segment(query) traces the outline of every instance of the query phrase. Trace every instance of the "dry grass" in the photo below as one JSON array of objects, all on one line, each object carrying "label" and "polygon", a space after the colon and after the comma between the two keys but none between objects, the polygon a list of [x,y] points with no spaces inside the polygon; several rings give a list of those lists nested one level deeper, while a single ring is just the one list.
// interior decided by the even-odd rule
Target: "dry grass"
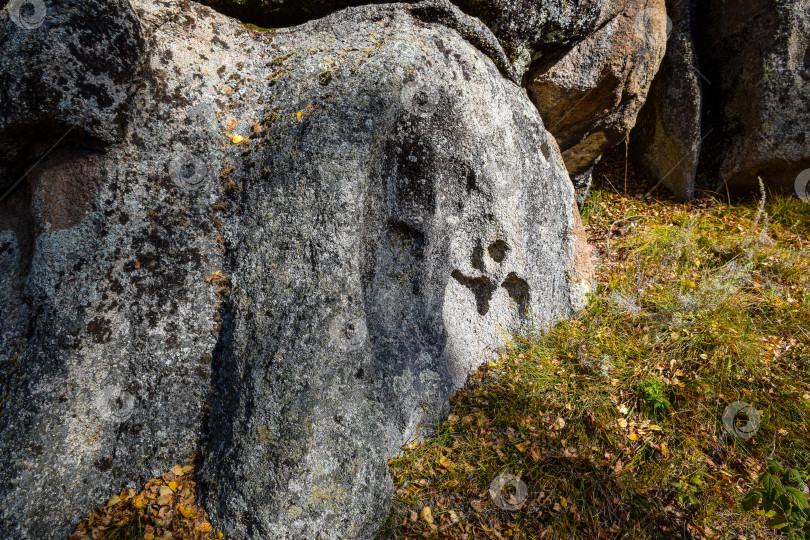
[{"label": "dry grass", "polygon": [[[664,201],[641,202],[641,196],[617,194],[608,184],[596,188],[584,211],[592,241],[601,253],[600,286],[579,319],[562,323],[545,336],[519,336],[498,361],[482,368],[452,401],[451,414],[432,439],[406,447],[404,454],[389,463],[397,487],[393,509],[380,538],[761,538],[780,536],[766,525],[766,517],[740,509],[741,498],[755,486],[769,459],[806,472],[810,459],[810,279],[810,206],[795,199],[772,197],[760,208],[759,200],[731,206],[709,196],[684,206]],[[752,404],[761,413],[761,425],[753,438],[743,439],[727,433],[721,420],[726,407],[737,400]],[[496,507],[488,490],[491,481],[503,472],[522,478],[529,494],[520,511],[505,511]]]}]

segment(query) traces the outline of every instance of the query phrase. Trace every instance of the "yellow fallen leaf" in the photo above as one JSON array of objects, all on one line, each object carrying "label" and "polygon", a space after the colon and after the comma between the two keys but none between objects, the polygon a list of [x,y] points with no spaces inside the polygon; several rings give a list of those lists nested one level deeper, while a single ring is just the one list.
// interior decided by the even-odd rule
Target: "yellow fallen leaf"
[{"label": "yellow fallen leaf", "polygon": [[635,433],[632,433],[629,437],[630,440],[634,441],[638,440],[639,436]]},{"label": "yellow fallen leaf", "polygon": [[628,427],[627,426],[627,420],[623,418],[620,418],[617,420],[619,427],[624,428]]},{"label": "yellow fallen leaf", "polygon": [[173,481],[172,481],[168,483],[168,485],[169,489],[173,492],[176,492],[178,489],[179,485],[177,482]]},{"label": "yellow fallen leaf", "polygon": [[[182,467],[178,464],[176,465],[170,469],[170,472],[177,476],[183,476],[184,474]],[[219,271],[212,273],[212,275],[207,279],[212,279],[218,274],[222,277],[224,278]]]},{"label": "yellow fallen leaf", "polygon": [[217,531],[216,536],[218,540],[220,540],[224,537],[224,533],[220,531]]},{"label": "yellow fallen leaf", "polygon": [[453,464],[451,460],[445,456],[441,456],[438,461],[440,466],[444,468],[451,468]]},{"label": "yellow fallen leaf", "polygon": [[177,506],[177,510],[183,517],[187,518],[191,518],[196,517],[196,513],[197,512],[192,509],[178,504]]},{"label": "yellow fallen leaf", "polygon": [[159,493],[161,497],[171,497],[175,491],[172,489],[168,486],[161,486],[159,490]]},{"label": "yellow fallen leaf", "polygon": [[212,528],[211,524],[208,522],[203,522],[198,524],[195,528],[196,529],[201,532],[206,533],[204,532],[209,532]]},{"label": "yellow fallen leaf", "polygon": [[234,144],[240,144],[249,139],[247,139],[239,134],[234,134],[232,138],[231,139]]},{"label": "yellow fallen leaf", "polygon": [[121,499],[119,495],[113,495],[108,501],[106,505],[107,507],[112,506],[116,504],[121,501]]},{"label": "yellow fallen leaf", "polygon": [[155,534],[152,532],[151,532],[144,535],[144,540],[154,540],[155,538]]},{"label": "yellow fallen leaf", "polygon": [[193,471],[194,467],[193,465],[186,465],[181,468],[182,473],[187,474],[192,471]]},{"label": "yellow fallen leaf", "polygon": [[298,111],[296,115],[296,118],[300,120],[302,117],[304,112]]},{"label": "yellow fallen leaf", "polygon": [[667,447],[665,443],[661,443],[660,448],[661,453],[664,458],[668,457],[667,456]]},{"label": "yellow fallen leaf", "polygon": [[146,504],[146,499],[143,494],[140,494],[133,499],[133,503],[135,507],[139,509],[143,508]]},{"label": "yellow fallen leaf", "polygon": [[527,448],[527,444],[526,442],[522,442],[522,443],[515,444],[515,447],[521,452],[525,452]]},{"label": "yellow fallen leaf", "polygon": [[434,521],[432,514],[432,511],[430,507],[423,507],[423,508],[420,512],[420,518],[425,522],[431,525]]}]

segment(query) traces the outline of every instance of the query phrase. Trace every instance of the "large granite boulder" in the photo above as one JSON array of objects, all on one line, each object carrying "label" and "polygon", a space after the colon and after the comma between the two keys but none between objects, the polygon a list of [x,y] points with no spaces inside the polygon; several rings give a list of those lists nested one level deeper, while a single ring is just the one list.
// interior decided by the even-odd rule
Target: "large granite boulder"
[{"label": "large granite boulder", "polygon": [[[522,76],[532,62],[541,58],[545,64],[555,59],[571,46],[586,37],[595,29],[603,10],[611,2],[604,0],[575,0],[563,2],[548,2],[537,0],[451,0],[463,12],[479,19],[497,36],[507,56],[518,74]],[[298,0],[202,0],[203,3],[240,20],[267,28],[285,27],[321,17],[343,8],[356,5],[390,3],[391,0],[312,0],[305,2]]]},{"label": "large granite boulder", "polygon": [[[99,502],[201,452],[200,494],[216,525],[234,538],[369,537],[385,513],[391,486],[385,463],[403,443],[425,432],[469,373],[501,345],[506,331],[545,327],[582,306],[592,276],[571,188],[558,148],[531,102],[476,45],[481,39],[459,33],[434,15],[436,3],[352,8],[292,29],[260,34],[193,2],[135,0],[132,4],[146,42],[142,67],[119,111],[120,138],[103,139],[89,129],[47,155],[0,205],[0,366],[3,380],[0,416],[0,537],[20,539],[63,538]],[[73,111],[33,109],[31,121],[80,123]],[[67,78],[62,91],[74,96],[85,80]],[[2,79],[4,96],[14,85]]]},{"label": "large granite boulder", "polygon": [[705,140],[703,156],[713,175],[721,180],[716,189],[725,190],[724,183],[730,191],[745,191],[756,188],[760,175],[767,186],[792,192],[798,175],[810,166],[810,13],[810,0],[753,0],[743,3],[712,0],[706,3],[698,23],[701,69],[711,81],[706,96],[709,126],[714,132]]},{"label": "large granite boulder", "polygon": [[554,62],[536,62],[525,76],[528,92],[550,131],[557,138],[565,163],[582,201],[590,186],[592,168],[604,152],[624,140],[634,125],[665,52],[669,22],[663,0],[615,0],[603,9],[595,31]]},{"label": "large granite boulder", "polygon": [[267,176],[247,179],[227,270],[233,291],[223,314],[226,330],[219,353],[207,456],[200,474],[201,498],[216,521],[238,538],[366,538],[385,514],[391,489],[386,460],[440,416],[449,396],[502,340],[503,333],[546,324],[571,313],[581,302],[588,285],[573,277],[575,253],[573,193],[553,139],[520,88],[503,78],[493,64],[453,30],[420,20],[423,8],[356,7],[271,37],[283,71],[273,86],[258,86],[255,99],[268,105],[253,118],[260,126],[251,159]]},{"label": "large granite boulder", "polygon": [[630,137],[630,154],[637,169],[649,175],[651,179],[666,186],[681,202],[693,199],[695,192],[695,180],[702,143],[702,85],[710,83],[699,70],[697,54],[692,31],[697,13],[691,13],[689,0],[667,0],[667,12],[672,21],[672,29],[667,44],[666,54],[650,89],[646,102],[640,112]]}]

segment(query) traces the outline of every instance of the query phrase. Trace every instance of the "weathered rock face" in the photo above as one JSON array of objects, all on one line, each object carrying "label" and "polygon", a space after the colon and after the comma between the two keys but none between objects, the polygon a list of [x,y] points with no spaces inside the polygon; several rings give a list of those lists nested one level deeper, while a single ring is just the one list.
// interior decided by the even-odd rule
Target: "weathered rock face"
[{"label": "weathered rock face", "polygon": [[[498,38],[506,54],[519,76],[523,75],[532,61],[542,57],[544,62],[549,62],[564,52],[569,46],[586,37],[595,28],[605,6],[611,4],[602,0],[574,0],[563,3],[532,0],[453,0],[452,3],[466,13],[481,20]],[[320,17],[349,6],[390,3],[385,0],[315,0],[304,2],[297,0],[203,0],[202,2],[226,14],[263,27],[274,28],[298,24]],[[446,0],[438,3],[451,4]]]},{"label": "weathered rock face", "polygon": [[617,2],[603,9],[597,30],[578,43],[566,54],[554,63],[536,63],[527,74],[527,86],[531,99],[537,107],[549,130],[556,138],[561,148],[566,166],[582,197],[589,187],[592,168],[603,152],[621,142],[632,128],[665,52],[667,29],[666,9],[663,0],[627,0]]},{"label": "weathered rock face", "polygon": [[533,61],[548,65],[565,53],[569,48],[589,35],[595,29],[604,9],[610,4],[604,0],[575,0],[567,2],[550,2],[535,0],[455,0],[454,3],[467,13],[482,20],[497,36],[516,70],[522,77]]},{"label": "weathered rock face", "polygon": [[[252,153],[257,169],[271,171],[266,179],[248,181],[230,269],[234,288],[224,320],[230,331],[222,347],[216,397],[212,404],[211,441],[200,481],[207,509],[235,536],[253,538],[364,538],[384,514],[390,488],[385,461],[442,410],[449,395],[500,341],[500,331],[549,322],[570,313],[582,298],[570,276],[574,257],[572,191],[554,143],[528,99],[458,34],[436,25],[425,25],[396,7],[350,9],[273,37],[283,72],[273,86],[261,88],[256,98],[277,108],[278,116],[271,124],[260,119],[263,145]],[[335,26],[345,31],[337,43],[317,54],[303,52],[329,39]],[[316,83],[320,72],[328,67],[325,85]]]},{"label": "weathered rock face", "polygon": [[[173,185],[166,168],[176,148],[214,147],[213,135],[199,126],[192,136],[181,121],[196,94],[172,91],[195,77],[194,70],[160,76],[151,71],[134,101],[127,101],[95,68],[113,70],[106,62],[124,54],[128,41],[115,51],[116,40],[128,20],[141,32],[127,3],[122,16],[106,16],[103,5],[73,3],[77,15],[43,24],[44,36],[62,35],[42,51],[34,46],[36,39],[20,30],[4,35],[3,73],[28,65],[46,75],[46,92],[33,91],[5,102],[3,143],[25,143],[58,136],[48,131],[29,133],[26,122],[34,126],[77,125],[72,142],[49,153],[29,175],[27,181],[0,203],[0,258],[5,286],[0,294],[0,368],[2,372],[2,409],[0,413],[0,536],[4,538],[63,539],[93,507],[121,487],[139,487],[145,479],[190,456],[197,443],[216,335],[211,332],[217,299],[204,277],[221,267],[210,205],[218,194],[214,185],[192,192]],[[98,144],[107,130],[119,130],[124,141],[100,152]],[[15,169],[26,169],[40,156],[20,153]],[[18,80],[3,77],[2,95],[14,95]],[[133,112],[134,130],[126,132],[121,110]],[[95,36],[107,41],[93,50]],[[129,75],[121,64],[121,86]],[[174,7],[173,16],[191,18]],[[3,186],[18,177],[3,177]],[[154,67],[165,62],[152,56]],[[58,14],[71,14],[49,5]],[[117,73],[108,78],[117,84]]]},{"label": "weathered rock face", "polygon": [[703,154],[713,173],[721,179],[720,190],[725,182],[731,190],[746,190],[757,186],[757,175],[769,186],[792,191],[798,173],[810,166],[810,2],[803,0],[778,1],[770,0],[755,0],[741,4],[718,1],[709,1],[699,22],[701,59],[701,69],[711,81],[706,98],[709,114],[709,127],[716,131],[706,139]]},{"label": "weathered rock face", "polygon": [[[259,34],[192,2],[132,2],[147,45],[131,97],[123,102],[122,139],[99,148],[96,137],[78,138],[48,155],[20,188],[0,204],[0,365],[4,384],[0,417],[0,537],[18,539],[63,538],[97,503],[203,451],[200,492],[217,525],[236,538],[369,537],[385,512],[390,491],[386,459],[444,408],[447,398],[503,339],[504,331],[549,324],[581,306],[591,278],[573,207],[573,193],[556,144],[523,92],[458,32],[424,18],[423,5],[353,8],[290,30]],[[37,118],[52,122],[56,114],[37,111]],[[57,118],[74,122],[73,110]]]},{"label": "weathered rock face", "polygon": [[701,132],[702,102],[701,78],[691,28],[694,23],[689,0],[667,0],[667,12],[672,21],[672,30],[669,36],[665,57],[651,87],[647,100],[639,114],[636,125],[630,136],[630,152],[636,167],[667,187],[683,202],[694,198],[696,174],[703,136]]},{"label": "weathered rock face", "polygon": [[9,162],[24,161],[44,151],[58,138],[74,127],[68,138],[82,136],[109,142],[121,136],[122,107],[129,95],[131,82],[137,74],[142,57],[143,41],[140,28],[127,0],[66,0],[29,3],[11,2],[0,19],[0,119],[0,172]]}]

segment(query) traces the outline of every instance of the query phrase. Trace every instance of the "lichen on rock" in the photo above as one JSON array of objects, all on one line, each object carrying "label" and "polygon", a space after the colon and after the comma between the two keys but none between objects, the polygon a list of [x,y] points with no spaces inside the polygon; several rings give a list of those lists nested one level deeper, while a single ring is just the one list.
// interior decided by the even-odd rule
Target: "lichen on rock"
[{"label": "lichen on rock", "polygon": [[[31,114],[46,123],[76,125],[76,135],[48,154],[7,153],[5,164],[21,170],[39,162],[1,205],[0,268],[7,269],[0,322],[0,361],[4,381],[0,422],[0,535],[6,538],[62,538],[113,492],[129,490],[200,452],[199,489],[214,526],[237,538],[367,537],[386,512],[391,489],[386,460],[411,438],[427,433],[452,393],[512,332],[544,327],[574,312],[586,293],[576,269],[582,249],[571,187],[556,144],[523,91],[462,33],[470,19],[448,4],[434,20],[409,5],[353,7],[294,28],[260,33],[194,2],[133,0],[133,12],[144,47],[119,102],[89,111],[99,119],[114,115],[119,135],[106,138],[78,120],[82,109],[35,108]],[[98,32],[113,32],[111,18],[100,18]]]}]

